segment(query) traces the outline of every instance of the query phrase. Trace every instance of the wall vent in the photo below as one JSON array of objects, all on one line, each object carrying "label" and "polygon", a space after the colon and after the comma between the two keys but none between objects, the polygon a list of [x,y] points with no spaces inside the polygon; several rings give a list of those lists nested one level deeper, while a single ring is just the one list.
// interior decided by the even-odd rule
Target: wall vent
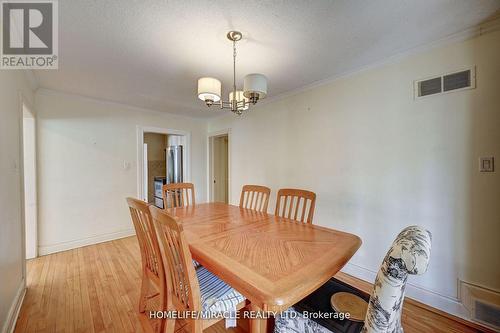
[{"label": "wall vent", "polygon": [[445,74],[438,76],[415,81],[414,84],[415,99],[433,95],[447,93],[453,91],[457,91],[475,88],[475,67],[472,68]]},{"label": "wall vent", "polygon": [[439,93],[443,92],[442,91],[442,81],[441,77],[437,77],[439,78],[435,78],[421,81],[418,83],[419,87],[419,95],[417,96],[421,97]]},{"label": "wall vent", "polygon": [[476,299],[475,302],[473,318],[477,321],[485,324],[498,330],[500,330],[500,308],[492,304],[487,303]]},{"label": "wall vent", "polygon": [[493,329],[494,330],[500,332],[500,291],[493,290],[489,289],[462,281],[459,281],[459,295],[462,303],[469,312],[471,320]]}]

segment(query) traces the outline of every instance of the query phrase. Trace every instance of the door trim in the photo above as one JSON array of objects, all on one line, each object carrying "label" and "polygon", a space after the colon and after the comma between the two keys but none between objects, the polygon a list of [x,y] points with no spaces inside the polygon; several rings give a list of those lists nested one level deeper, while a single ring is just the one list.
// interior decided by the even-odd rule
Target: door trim
[{"label": "door trim", "polygon": [[137,197],[143,200],[144,196],[144,187],[143,183],[144,177],[144,167],[143,163],[144,153],[144,133],[155,133],[169,135],[179,135],[185,137],[186,146],[183,152],[184,167],[183,170],[185,182],[191,182],[191,133],[187,131],[155,127],[144,126],[136,125],[137,145]]},{"label": "door trim", "polygon": [[228,201],[230,205],[232,203],[231,178],[232,173],[231,162],[231,151],[232,143],[231,132],[231,128],[227,128],[217,131],[209,132],[207,136],[207,202],[211,202],[213,198],[213,185],[212,181],[213,177],[213,166],[211,165],[213,160],[212,158],[213,150],[211,146],[212,144],[211,138],[215,137],[223,136],[227,135],[228,139],[228,178],[227,182],[228,192]]},{"label": "door trim", "polygon": [[[18,165],[20,177],[20,201],[21,205],[20,210],[22,239],[21,250],[23,263],[22,264],[22,280],[20,286],[21,294],[17,294],[21,296],[15,296],[19,305],[18,309],[13,308],[15,312],[20,311],[20,305],[24,296],[26,288],[27,267],[26,252],[26,222],[25,209],[26,205],[25,200],[24,173],[24,128],[23,124],[24,116],[24,106],[26,106],[31,113],[36,123],[36,110],[31,102],[22,91],[18,91],[18,116],[19,136],[18,140],[19,148]],[[36,234],[35,236],[36,256],[38,256],[38,223],[35,230]],[[37,138],[36,125],[35,128],[35,164],[38,158],[37,153]],[[38,193],[38,178],[37,169],[35,169],[35,188]],[[10,318],[12,321],[12,328],[14,328],[17,318],[17,314]],[[38,201],[37,203],[37,224],[38,222]]]}]

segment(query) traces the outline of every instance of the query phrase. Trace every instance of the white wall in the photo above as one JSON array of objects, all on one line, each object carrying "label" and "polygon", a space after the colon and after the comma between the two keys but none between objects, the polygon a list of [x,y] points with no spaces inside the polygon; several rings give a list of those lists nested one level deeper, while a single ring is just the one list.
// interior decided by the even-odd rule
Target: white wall
[{"label": "white wall", "polygon": [[[41,254],[57,251],[132,234],[133,229],[125,199],[127,196],[137,197],[137,147],[136,126],[149,126],[187,131],[191,133],[191,179],[196,187],[197,201],[205,202],[206,184],[206,121],[170,115],[165,113],[156,112],[44,90],[38,90],[36,96],[38,120],[39,216],[39,248]],[[130,168],[124,168],[124,164],[129,164]]]},{"label": "white wall", "polygon": [[[500,291],[500,268],[498,264],[500,224],[500,178],[498,170],[492,174],[478,173],[478,157],[495,155],[500,161],[500,32],[495,32],[470,40],[438,48],[389,64],[355,74],[289,97],[258,106],[240,118],[230,115],[210,121],[208,132],[231,128],[231,202],[237,204],[242,184],[249,183],[268,185],[273,189],[272,200],[280,187],[294,187],[308,189],[318,193],[314,223],[354,233],[362,238],[363,244],[346,270],[364,279],[372,279],[395,235],[406,226],[419,223],[433,233],[433,251],[428,274],[411,279],[413,296],[428,302],[446,302],[457,298],[457,278]],[[477,65],[477,89],[434,96],[415,101],[413,97],[413,80],[462,69],[472,65]],[[447,305],[432,304],[453,312]]]},{"label": "white wall", "polygon": [[20,292],[24,291],[24,243],[22,205],[22,184],[21,165],[22,149],[21,132],[22,114],[21,101],[19,93],[23,94],[28,103],[32,104],[32,93],[23,71],[19,70],[0,70],[0,332],[5,332],[8,328],[14,315],[15,305]]},{"label": "white wall", "polygon": [[25,237],[26,259],[31,259],[37,257],[37,236],[38,232],[37,225],[37,181],[36,176],[37,172],[36,165],[36,122],[34,113],[24,104],[23,115],[23,147],[24,201],[25,225]]}]

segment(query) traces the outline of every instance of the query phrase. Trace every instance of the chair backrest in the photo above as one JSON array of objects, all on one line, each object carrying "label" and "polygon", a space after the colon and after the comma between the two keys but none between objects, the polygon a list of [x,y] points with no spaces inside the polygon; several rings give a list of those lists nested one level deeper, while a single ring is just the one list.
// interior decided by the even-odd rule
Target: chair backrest
[{"label": "chair backrest", "polygon": [[169,184],[163,185],[162,189],[164,205],[164,208],[171,208],[182,207],[186,206],[195,205],[195,198],[194,185],[191,183],[173,183]]},{"label": "chair backrest", "polygon": [[315,206],[316,194],[310,191],[298,189],[279,189],[277,197],[275,215],[297,221],[308,223],[312,223]]},{"label": "chair backrest", "polygon": [[199,284],[188,245],[184,235],[183,227],[177,218],[169,215],[164,211],[154,206],[150,206],[151,213],[156,228],[164,265],[166,268],[166,278],[169,289],[168,303],[174,305],[177,310],[182,311],[200,311],[201,304]]},{"label": "chair backrest", "polygon": [[239,206],[242,208],[252,209],[261,212],[267,212],[269,199],[271,190],[267,187],[258,185],[244,185],[241,193]]},{"label": "chair backrest", "polygon": [[363,332],[373,333],[402,332],[401,325],[401,315],[404,298],[404,292],[407,279],[409,274],[414,275],[419,275],[425,273],[429,263],[432,237],[430,232],[423,228],[418,226],[409,226],[401,231],[396,238],[384,259],[375,281],[373,293],[370,299],[364,325]]},{"label": "chair backrest", "polygon": [[165,280],[165,276],[163,263],[161,259],[161,253],[152,217],[149,208],[149,204],[133,198],[126,198],[127,201],[139,244],[142,259],[143,273],[154,279],[163,284]]}]

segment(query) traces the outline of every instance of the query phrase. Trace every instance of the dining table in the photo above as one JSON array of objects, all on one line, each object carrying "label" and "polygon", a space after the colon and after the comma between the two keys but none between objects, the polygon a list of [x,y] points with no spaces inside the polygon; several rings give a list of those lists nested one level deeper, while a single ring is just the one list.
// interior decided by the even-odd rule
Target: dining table
[{"label": "dining table", "polygon": [[361,240],[358,236],[345,232],[309,223],[297,222],[270,214],[223,203],[205,203],[188,206],[167,209],[167,213],[180,218],[193,259],[198,262],[246,297],[250,303],[249,310],[255,314],[263,314],[249,320],[250,332],[255,333],[262,333],[267,331],[266,313],[278,313],[292,306],[320,287],[336,274],[349,260],[362,244]]}]

